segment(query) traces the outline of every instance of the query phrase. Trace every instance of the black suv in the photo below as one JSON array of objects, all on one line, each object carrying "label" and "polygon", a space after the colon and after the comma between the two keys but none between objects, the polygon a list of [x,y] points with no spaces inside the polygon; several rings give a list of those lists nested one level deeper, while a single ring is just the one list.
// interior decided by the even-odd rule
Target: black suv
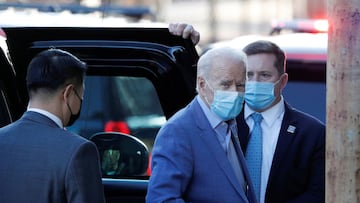
[{"label": "black suv", "polygon": [[146,28],[142,27],[112,28],[97,27],[90,28],[78,27],[4,27],[6,38],[1,37],[0,62],[0,127],[18,119],[26,109],[28,100],[25,80],[27,66],[33,56],[42,51],[51,47],[59,48],[70,52],[88,64],[88,71],[85,80],[85,94],[80,117],[76,123],[68,129],[95,142],[98,147],[100,154],[104,188],[107,202],[144,202],[147,188],[147,183],[150,173],[148,166],[152,145],[157,132],[167,119],[184,106],[195,96],[196,64],[198,59],[198,55],[192,42],[170,34],[166,27],[158,27]]}]

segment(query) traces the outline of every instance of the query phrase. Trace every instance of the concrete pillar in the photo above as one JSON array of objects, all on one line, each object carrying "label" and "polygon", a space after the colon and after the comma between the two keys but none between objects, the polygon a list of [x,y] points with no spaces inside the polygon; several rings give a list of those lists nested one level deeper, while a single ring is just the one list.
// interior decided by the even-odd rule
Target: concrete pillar
[{"label": "concrete pillar", "polygon": [[326,203],[351,203],[360,202],[360,39],[359,35],[360,31],[360,0],[328,0],[328,17],[330,26],[329,31],[329,39],[327,69],[327,111],[326,142]]}]

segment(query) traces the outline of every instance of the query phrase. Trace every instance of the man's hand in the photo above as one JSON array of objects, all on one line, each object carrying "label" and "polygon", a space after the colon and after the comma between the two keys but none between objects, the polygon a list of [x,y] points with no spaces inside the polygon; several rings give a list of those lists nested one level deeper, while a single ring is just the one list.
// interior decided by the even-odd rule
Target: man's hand
[{"label": "man's hand", "polygon": [[181,36],[185,39],[190,38],[194,45],[195,45],[199,42],[200,38],[200,33],[194,29],[192,25],[184,23],[170,23],[168,28],[170,33],[177,36]]}]

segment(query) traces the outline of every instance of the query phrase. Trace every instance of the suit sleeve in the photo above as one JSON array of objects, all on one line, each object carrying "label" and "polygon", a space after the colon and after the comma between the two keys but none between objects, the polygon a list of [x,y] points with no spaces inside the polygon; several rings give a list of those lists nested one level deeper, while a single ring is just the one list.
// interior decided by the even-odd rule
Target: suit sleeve
[{"label": "suit sleeve", "polygon": [[173,124],[168,124],[161,129],[156,139],[152,152],[152,174],[149,181],[148,191],[146,201],[148,203],[174,202],[179,203],[185,202],[184,198],[184,194],[191,177],[193,165],[191,145],[182,129]]},{"label": "suit sleeve", "polygon": [[96,147],[93,143],[89,142],[85,142],[76,150],[69,164],[67,173],[66,174],[66,195],[68,202],[89,203],[101,203],[105,202],[104,195],[103,187],[101,179],[101,175],[98,152]]}]

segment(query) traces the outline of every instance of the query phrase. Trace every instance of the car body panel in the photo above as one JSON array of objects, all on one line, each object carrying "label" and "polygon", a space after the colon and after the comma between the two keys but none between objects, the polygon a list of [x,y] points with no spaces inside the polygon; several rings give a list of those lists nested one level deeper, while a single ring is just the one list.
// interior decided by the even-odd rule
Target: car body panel
[{"label": "car body panel", "polygon": [[4,37],[0,36],[0,65],[1,63],[0,70],[0,122],[0,126],[6,125],[6,124],[14,121],[16,112],[19,107],[20,97],[16,89],[16,74],[14,70],[8,57],[7,47],[5,41]]}]

